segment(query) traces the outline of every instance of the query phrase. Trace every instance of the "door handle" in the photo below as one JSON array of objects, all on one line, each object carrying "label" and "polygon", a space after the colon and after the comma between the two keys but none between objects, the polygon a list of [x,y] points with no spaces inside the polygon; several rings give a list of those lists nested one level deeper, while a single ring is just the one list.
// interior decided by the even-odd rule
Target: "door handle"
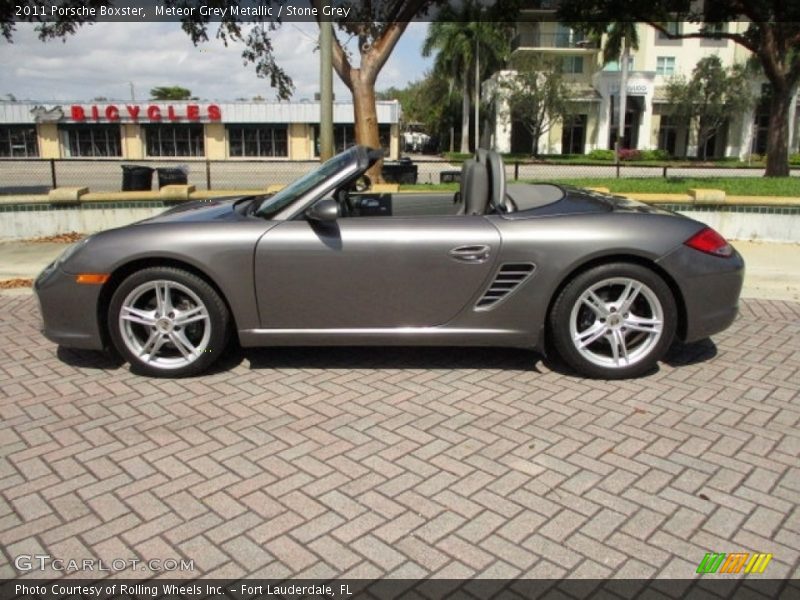
[{"label": "door handle", "polygon": [[449,251],[449,256],[455,260],[468,263],[481,263],[489,259],[491,247],[487,245],[466,245],[454,248]]}]

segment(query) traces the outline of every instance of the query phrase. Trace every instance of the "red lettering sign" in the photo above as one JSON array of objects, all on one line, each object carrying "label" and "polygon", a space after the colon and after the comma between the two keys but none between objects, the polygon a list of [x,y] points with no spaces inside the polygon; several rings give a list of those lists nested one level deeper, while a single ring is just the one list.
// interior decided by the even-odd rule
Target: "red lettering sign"
[{"label": "red lettering sign", "polygon": [[[178,121],[185,119],[195,122],[201,121],[204,116],[210,121],[220,121],[222,117],[220,105],[210,104],[205,107],[205,116],[202,112],[201,106],[196,104],[185,104],[185,111],[180,107],[169,105],[163,107],[156,105],[149,105],[145,107],[138,105],[125,105],[123,110],[117,105],[109,104],[103,106],[93,105],[85,107],[80,105],[71,105],[70,110],[71,120],[80,122],[88,120],[116,122],[128,118],[134,121],[138,120],[141,115],[151,121],[160,121],[165,117],[171,121]],[[164,116],[162,110],[167,110]]]}]

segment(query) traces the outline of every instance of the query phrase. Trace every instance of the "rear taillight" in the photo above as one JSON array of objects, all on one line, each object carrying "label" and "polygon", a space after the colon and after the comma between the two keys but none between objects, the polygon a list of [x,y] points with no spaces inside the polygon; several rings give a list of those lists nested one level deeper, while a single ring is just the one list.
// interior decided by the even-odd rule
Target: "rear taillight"
[{"label": "rear taillight", "polygon": [[730,257],[733,253],[733,248],[721,235],[714,230],[707,227],[694,235],[685,242],[686,245],[696,250],[709,254],[721,257]]}]

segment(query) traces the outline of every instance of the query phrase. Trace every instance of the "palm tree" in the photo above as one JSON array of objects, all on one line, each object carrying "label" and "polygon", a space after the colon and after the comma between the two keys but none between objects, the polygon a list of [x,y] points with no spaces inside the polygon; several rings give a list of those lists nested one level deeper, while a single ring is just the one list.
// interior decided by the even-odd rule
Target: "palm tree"
[{"label": "palm tree", "polygon": [[606,31],[606,39],[603,49],[603,60],[605,64],[618,59],[621,71],[619,98],[618,130],[616,148],[616,158],[619,162],[619,153],[624,135],[627,97],[627,88],[629,59],[631,50],[638,50],[639,40],[635,22],[626,22],[615,22],[608,24]]},{"label": "palm tree", "polygon": [[568,23],[571,27],[586,34],[597,42],[603,44],[603,65],[619,60],[621,75],[619,98],[619,110],[617,142],[617,160],[624,135],[629,58],[631,51],[638,51],[639,41],[636,22],[628,21],[598,22],[576,22]]},{"label": "palm tree", "polygon": [[[469,153],[469,130],[471,102],[479,102],[478,93],[480,82],[506,60],[510,47],[510,30],[501,21],[493,22],[491,13],[482,11],[482,7],[472,0],[466,0],[457,12],[450,6],[444,8],[430,25],[423,44],[422,55],[428,57],[436,50],[434,72],[449,79],[453,85],[461,88],[462,98],[461,153]],[[479,143],[478,130],[479,125],[476,120],[474,141],[476,149]]]}]

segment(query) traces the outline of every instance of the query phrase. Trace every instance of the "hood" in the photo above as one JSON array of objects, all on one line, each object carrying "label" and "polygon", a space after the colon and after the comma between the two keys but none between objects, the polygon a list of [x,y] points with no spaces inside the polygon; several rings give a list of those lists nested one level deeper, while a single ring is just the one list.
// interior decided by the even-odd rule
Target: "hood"
[{"label": "hood", "polygon": [[246,198],[241,196],[229,198],[217,198],[206,200],[200,200],[187,202],[168,209],[160,214],[150,218],[137,222],[137,224],[154,223],[197,222],[222,221],[240,220],[244,217],[234,206],[237,202]]}]

